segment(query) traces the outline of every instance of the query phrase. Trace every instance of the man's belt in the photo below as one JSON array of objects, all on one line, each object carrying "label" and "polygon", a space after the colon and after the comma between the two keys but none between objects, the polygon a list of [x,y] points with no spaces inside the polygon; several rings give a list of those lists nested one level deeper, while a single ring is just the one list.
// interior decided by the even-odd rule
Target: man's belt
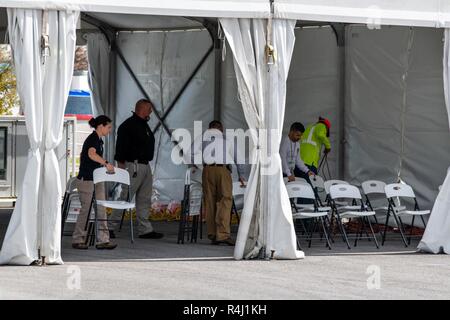
[{"label": "man's belt", "polygon": [[205,166],[218,167],[226,167],[229,165],[225,164],[205,164]]}]

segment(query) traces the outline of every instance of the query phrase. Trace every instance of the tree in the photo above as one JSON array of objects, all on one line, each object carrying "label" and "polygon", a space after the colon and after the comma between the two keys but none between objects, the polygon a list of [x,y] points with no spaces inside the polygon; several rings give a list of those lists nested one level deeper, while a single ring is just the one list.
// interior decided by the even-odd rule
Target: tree
[{"label": "tree", "polygon": [[11,63],[0,63],[0,115],[8,115],[12,114],[12,109],[18,105],[19,101],[16,90],[16,80],[13,68]]}]

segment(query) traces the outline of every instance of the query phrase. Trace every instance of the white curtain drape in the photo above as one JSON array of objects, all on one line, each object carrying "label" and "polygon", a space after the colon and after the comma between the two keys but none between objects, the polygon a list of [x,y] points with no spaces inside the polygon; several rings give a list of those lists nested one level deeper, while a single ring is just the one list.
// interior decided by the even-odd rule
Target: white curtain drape
[{"label": "white curtain drape", "polygon": [[235,259],[258,257],[262,248],[266,250],[265,255],[281,259],[298,259],[304,256],[303,252],[296,250],[296,239],[288,196],[282,177],[279,151],[284,117],[286,90],[286,81],[295,40],[294,32],[295,20],[273,20],[273,45],[276,51],[277,59],[275,65],[267,65],[264,51],[266,43],[267,20],[259,19],[236,19],[220,19],[220,23],[233,53],[239,94],[247,123],[251,131],[251,156],[253,165],[251,171],[245,196],[245,203],[238,233],[234,255]]},{"label": "white curtain drape", "polygon": [[87,47],[89,66],[89,84],[91,92],[91,99],[93,108],[93,112],[95,116],[108,112],[110,88],[109,86],[110,82],[110,46],[104,35],[100,33],[91,33],[87,35]]},{"label": "white curtain drape", "polygon": [[[78,12],[49,11],[44,15],[42,10],[8,9],[8,27],[16,72],[18,93],[24,109],[27,131],[30,142],[29,158],[20,194],[10,221],[0,254],[0,264],[9,264],[28,265],[39,258],[38,249],[48,264],[62,264],[60,242],[61,244],[61,198],[62,194],[59,167],[54,148],[61,142],[65,108],[72,78],[76,37],[76,27]],[[42,58],[40,45],[43,26],[48,31],[49,47],[49,56]]]},{"label": "white curtain drape", "polygon": [[[445,253],[450,254],[450,167],[435,202],[430,216],[428,220],[427,226],[423,236],[418,246],[419,251],[434,253]],[[443,75],[445,103],[450,126],[450,29],[446,29],[445,32],[444,51],[443,56]]]}]

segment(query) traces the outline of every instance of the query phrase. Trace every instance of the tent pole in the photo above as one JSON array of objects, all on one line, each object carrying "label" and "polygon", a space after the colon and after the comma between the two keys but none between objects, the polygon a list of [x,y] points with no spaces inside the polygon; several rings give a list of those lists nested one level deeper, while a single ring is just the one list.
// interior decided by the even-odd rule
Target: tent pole
[{"label": "tent pole", "polygon": [[345,24],[330,24],[336,36],[337,43],[339,51],[339,101],[338,124],[337,154],[337,163],[336,167],[337,171],[338,179],[344,180],[345,170],[345,114],[346,82],[346,63],[345,40]]},{"label": "tent pole", "polygon": [[[115,50],[116,44],[117,34],[114,34],[114,38],[112,39],[112,43],[115,43],[111,46],[110,57],[110,67],[109,65],[110,73],[109,89],[110,91],[109,95],[108,114],[112,117],[113,121],[113,128],[112,132],[115,133],[117,126],[116,120],[117,112],[116,90],[117,84],[117,79],[116,75],[117,67],[117,55]],[[110,163],[115,163],[113,162],[114,156],[114,148],[115,144],[116,136],[115,134],[110,134],[107,139],[107,158]]]},{"label": "tent pole", "polygon": [[221,91],[222,69],[222,65],[221,56],[222,52],[221,48],[220,41],[215,42],[219,43],[216,47],[214,51],[215,62],[214,81],[214,119],[221,121]]},{"label": "tent pole", "polygon": [[217,32],[216,31],[214,38],[215,49],[214,52],[215,63],[214,80],[215,85],[214,90],[214,119],[221,121],[221,101],[222,79],[222,45],[226,45],[218,38]]}]

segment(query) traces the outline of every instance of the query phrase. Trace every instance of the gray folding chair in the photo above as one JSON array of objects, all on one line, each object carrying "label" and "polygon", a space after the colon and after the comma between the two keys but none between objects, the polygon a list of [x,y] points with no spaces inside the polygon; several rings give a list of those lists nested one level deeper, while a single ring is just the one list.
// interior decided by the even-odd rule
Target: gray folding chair
[{"label": "gray folding chair", "polygon": [[[94,217],[90,216],[85,224],[87,229],[90,222],[94,222],[94,227],[88,233],[88,237],[95,240],[90,242],[97,244],[97,238],[99,229],[98,225],[98,221],[108,221],[108,219],[99,219],[97,214],[98,210],[98,206],[102,206],[108,208],[120,210],[124,210],[124,214],[128,211],[130,218],[131,238],[131,242],[134,243],[133,220],[131,210],[135,208],[135,203],[130,202],[128,191],[127,201],[121,200],[100,200],[96,199],[95,188],[94,189],[91,205],[94,209]],[[99,183],[113,182],[122,184],[127,186],[129,191],[130,179],[128,171],[120,168],[115,168],[115,173],[109,173],[105,167],[94,170],[93,179],[94,186]]]},{"label": "gray folding chair", "polygon": [[[394,217],[400,232],[403,241],[406,248],[411,242],[412,235],[415,219],[418,215],[421,219],[425,229],[426,225],[424,216],[430,214],[430,210],[420,210],[418,204],[415,194],[411,186],[401,183],[393,183],[385,186],[385,193],[389,203],[386,218],[385,226],[382,239],[382,245],[384,245],[390,214]],[[404,224],[401,217],[412,217],[410,233],[408,237],[408,241],[406,241]],[[409,210],[401,204],[400,199],[405,198],[413,199],[413,209]]]},{"label": "gray folding chair", "polygon": [[[335,215],[334,216],[339,227],[344,241],[346,242],[348,249],[351,249],[349,242],[349,238],[343,224],[343,219],[359,219],[361,223],[358,231],[356,232],[354,246],[357,246],[357,241],[364,238],[369,240],[373,239],[377,249],[379,246],[369,217],[376,215],[374,211],[368,211],[362,199],[361,193],[357,187],[347,184],[337,184],[330,186],[329,192],[331,205]],[[337,203],[337,199],[342,199],[351,200],[352,205],[342,205],[340,207]],[[369,234],[366,225],[370,228],[371,237]],[[363,237],[363,232],[368,236]]]},{"label": "gray folding chair", "polygon": [[[322,229],[323,234],[326,240],[326,246],[331,250],[331,245],[329,233],[327,224],[328,220],[328,210],[319,210],[319,208],[316,197],[314,191],[312,187],[309,183],[288,183],[286,186],[287,191],[290,199],[308,199],[313,201],[313,207],[302,210],[298,208],[294,201],[292,201],[293,205],[293,219],[302,221],[304,220],[311,219],[314,221],[310,225],[310,230],[305,230],[308,235],[307,237],[310,248],[312,242],[314,233],[316,230],[319,223],[320,222]],[[298,240],[299,236],[297,232],[297,244],[300,248],[300,244]]]}]

